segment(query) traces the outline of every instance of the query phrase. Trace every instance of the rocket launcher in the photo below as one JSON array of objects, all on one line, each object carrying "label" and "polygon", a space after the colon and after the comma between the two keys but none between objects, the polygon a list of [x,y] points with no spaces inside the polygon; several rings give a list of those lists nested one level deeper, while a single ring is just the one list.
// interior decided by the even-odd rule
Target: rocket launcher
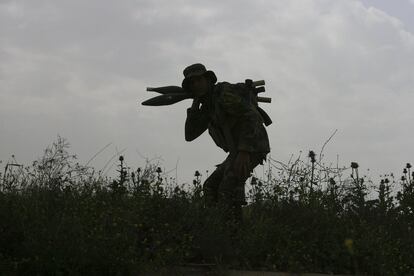
[{"label": "rocket launcher", "polygon": [[[186,99],[190,99],[194,97],[179,86],[164,86],[162,87],[147,87],[146,91],[152,92],[156,92],[162,95],[154,97],[142,102],[142,105],[149,106],[158,106],[171,105]],[[256,81],[246,80],[246,84],[250,87],[256,96],[256,102],[270,103],[272,98],[264,97],[260,97],[256,95],[259,93],[265,92],[265,80]]]}]

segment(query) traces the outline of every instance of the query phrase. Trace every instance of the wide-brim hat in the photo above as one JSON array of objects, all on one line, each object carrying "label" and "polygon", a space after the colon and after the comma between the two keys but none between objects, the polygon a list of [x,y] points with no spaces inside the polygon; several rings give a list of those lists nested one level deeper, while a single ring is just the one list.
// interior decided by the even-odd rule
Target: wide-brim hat
[{"label": "wide-brim hat", "polygon": [[197,76],[201,76],[203,75],[209,78],[213,83],[214,85],[217,81],[217,78],[214,72],[210,70],[207,70],[205,66],[203,64],[197,63],[189,66],[184,69],[183,73],[185,78],[182,82],[182,88],[186,90],[188,90],[189,86],[189,81],[192,77]]}]

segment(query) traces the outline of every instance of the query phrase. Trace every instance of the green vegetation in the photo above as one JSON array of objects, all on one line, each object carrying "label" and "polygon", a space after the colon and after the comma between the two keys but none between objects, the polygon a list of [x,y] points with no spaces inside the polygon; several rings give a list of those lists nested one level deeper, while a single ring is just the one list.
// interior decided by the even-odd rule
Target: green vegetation
[{"label": "green vegetation", "polygon": [[[358,163],[352,163],[350,168],[326,168],[317,161],[313,152],[303,161],[299,158],[286,164],[271,160],[265,179],[253,178],[248,186],[249,204],[244,207],[244,223],[239,227],[222,219],[220,208],[207,209],[203,207],[200,173],[196,173],[192,188],[188,189],[162,177],[162,170],[152,163],[133,171],[124,167],[124,160],[120,156],[119,177],[115,181],[105,178],[91,168],[76,163],[76,157],[68,154],[68,144],[60,137],[45,153],[43,157],[27,168],[8,162],[0,176],[0,274],[111,274],[128,275],[157,270],[162,271],[173,265],[191,262],[216,263],[224,267],[300,272],[355,273],[374,275],[401,275],[414,273],[414,188],[414,182],[410,164],[406,165],[402,178],[397,180],[391,175],[386,176],[376,185],[358,174]],[[376,192],[375,199],[368,200],[371,191]],[[401,185],[398,193],[396,185]]]}]

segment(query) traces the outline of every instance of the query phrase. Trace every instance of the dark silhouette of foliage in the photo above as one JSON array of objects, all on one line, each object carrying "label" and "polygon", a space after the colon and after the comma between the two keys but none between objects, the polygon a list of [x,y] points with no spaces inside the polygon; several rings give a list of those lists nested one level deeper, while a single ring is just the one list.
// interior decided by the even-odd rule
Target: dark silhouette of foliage
[{"label": "dark silhouette of foliage", "polygon": [[[119,156],[118,177],[114,180],[106,178],[92,168],[78,164],[75,156],[68,153],[68,143],[61,137],[45,151],[44,156],[30,166],[24,167],[14,160],[6,165],[0,176],[0,274],[113,274],[130,275],[153,271],[168,271],[172,266],[190,262],[219,264],[225,267],[279,271],[382,275],[405,275],[414,273],[414,234],[413,230],[414,184],[410,163],[405,166],[402,179],[396,180],[393,175],[384,175],[377,186],[359,173],[360,166],[354,161],[349,168],[325,167],[312,151],[304,161],[298,158],[286,164],[272,159],[268,159],[268,170],[264,177],[253,176],[246,188],[249,204],[243,208],[243,225],[233,225],[224,218],[220,208],[204,208],[201,184],[203,175],[196,170],[192,187],[180,186],[167,176],[158,165],[147,163],[144,167],[132,170],[126,166],[124,156]],[[379,193],[375,199],[369,196],[371,191]],[[403,188],[397,192],[397,185]]]}]

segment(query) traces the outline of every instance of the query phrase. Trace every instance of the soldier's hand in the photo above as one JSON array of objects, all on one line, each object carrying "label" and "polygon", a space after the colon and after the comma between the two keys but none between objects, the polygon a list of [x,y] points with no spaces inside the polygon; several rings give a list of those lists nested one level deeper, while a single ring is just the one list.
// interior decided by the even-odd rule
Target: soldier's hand
[{"label": "soldier's hand", "polygon": [[193,110],[199,110],[200,106],[200,100],[196,98],[194,98],[193,101],[191,108]]},{"label": "soldier's hand", "polygon": [[250,154],[249,152],[241,151],[237,154],[234,164],[234,168],[235,172],[238,177],[243,178],[249,175],[250,173]]}]

